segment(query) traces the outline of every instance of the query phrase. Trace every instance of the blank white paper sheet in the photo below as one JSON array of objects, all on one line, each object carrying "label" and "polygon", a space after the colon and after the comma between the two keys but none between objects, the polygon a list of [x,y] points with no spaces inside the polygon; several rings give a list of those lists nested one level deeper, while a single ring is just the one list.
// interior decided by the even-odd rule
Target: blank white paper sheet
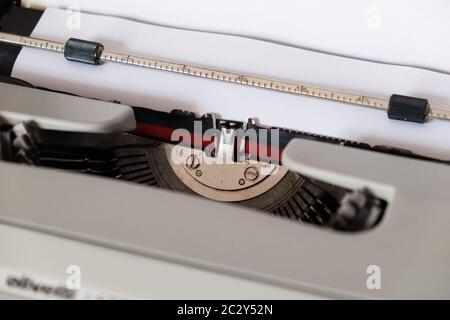
[{"label": "blank white paper sheet", "polygon": [[[421,124],[389,120],[385,112],[316,99],[274,92],[211,80],[111,63],[98,66],[86,65],[66,61],[62,55],[25,47],[21,52],[13,68],[13,76],[30,82],[35,85],[109,101],[115,99],[125,104],[167,111],[177,108],[192,111],[198,114],[214,113],[222,118],[241,121],[251,118],[257,118],[261,124],[301,130],[376,144],[382,144],[405,148],[431,156],[450,159],[450,121],[436,120]],[[64,42],[71,37],[101,42],[107,50],[177,61],[238,72],[348,91],[354,91],[373,96],[386,97],[393,93],[403,94],[427,98],[436,107],[445,108],[450,106],[450,76],[445,73],[416,68],[371,62],[316,52],[250,38],[158,26],[119,18],[81,12],[79,28],[73,28],[68,21],[72,13],[62,9],[50,8],[45,11],[32,36]]]}]

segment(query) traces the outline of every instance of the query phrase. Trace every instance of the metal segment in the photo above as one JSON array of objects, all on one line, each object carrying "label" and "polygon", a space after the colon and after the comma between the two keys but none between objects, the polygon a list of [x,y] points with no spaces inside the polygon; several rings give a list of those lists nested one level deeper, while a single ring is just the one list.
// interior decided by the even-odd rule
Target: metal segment
[{"label": "metal segment", "polygon": [[183,74],[193,76],[211,79],[271,90],[281,92],[313,97],[340,102],[386,110],[388,106],[388,100],[350,93],[340,92],[335,90],[320,88],[302,84],[285,82],[283,81],[252,76],[236,73],[190,65],[164,61],[156,59],[104,51],[100,59],[106,62],[114,62],[131,65]]},{"label": "metal segment", "polygon": [[63,43],[36,38],[17,35],[0,32],[0,42],[9,44],[18,45],[24,47],[30,47],[42,49],[50,51],[58,52],[63,53],[64,51],[65,44]]},{"label": "metal segment", "polygon": [[436,108],[432,107],[434,108],[429,108],[427,115],[429,117],[445,120],[450,120],[450,110],[445,110]]}]

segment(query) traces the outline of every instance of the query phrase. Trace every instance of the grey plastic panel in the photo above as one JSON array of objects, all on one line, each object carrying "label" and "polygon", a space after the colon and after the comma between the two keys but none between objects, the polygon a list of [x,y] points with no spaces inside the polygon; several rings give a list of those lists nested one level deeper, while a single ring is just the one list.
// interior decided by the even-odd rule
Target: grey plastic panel
[{"label": "grey plastic panel", "polygon": [[42,128],[49,129],[84,132],[100,132],[107,133],[133,131],[136,126],[133,110],[128,106],[107,102],[74,96],[25,87],[0,83],[0,95],[1,99],[0,110],[0,124],[4,123],[13,124],[23,121],[32,121],[38,124]]},{"label": "grey plastic panel", "polygon": [[[294,169],[324,172],[331,170],[339,175],[375,186],[391,198],[387,213],[381,224],[371,231],[352,234],[348,234],[290,222],[276,217],[267,216],[254,211],[172,192],[94,177],[0,162],[0,221],[134,253],[168,260],[315,293],[338,297],[427,298],[450,298],[450,256],[447,251],[450,235],[450,222],[448,192],[450,185],[450,170],[447,166],[314,142],[295,141],[288,146],[285,155],[288,165]],[[381,268],[382,290],[369,290],[366,285],[368,266],[376,264]]]},{"label": "grey plastic panel", "polygon": [[[77,298],[91,298],[97,296],[100,292],[103,297],[118,297],[146,299],[316,299],[322,297],[290,289],[241,278],[153,258],[141,256],[79,241],[64,238],[31,230],[4,224],[0,224],[0,299],[3,299],[2,293],[25,298],[46,298],[45,296],[32,290],[12,288],[4,284],[7,277],[13,275],[17,276],[24,275],[41,283],[45,281],[49,284],[57,282],[65,282],[68,276],[67,267],[76,264],[81,268],[81,285],[83,292],[78,293]],[[86,296],[87,291],[92,293]]]}]

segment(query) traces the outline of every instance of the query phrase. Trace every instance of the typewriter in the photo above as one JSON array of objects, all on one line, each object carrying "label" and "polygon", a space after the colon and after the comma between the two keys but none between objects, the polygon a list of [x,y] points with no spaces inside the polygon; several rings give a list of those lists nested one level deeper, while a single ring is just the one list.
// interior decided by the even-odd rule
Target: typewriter
[{"label": "typewriter", "polygon": [[[128,11],[122,11],[123,3],[90,4],[41,1],[1,1],[0,36],[0,282],[0,298],[98,299],[103,298],[259,298],[284,299],[339,298],[450,298],[448,244],[450,227],[448,211],[450,183],[450,154],[446,157],[448,133],[447,109],[432,108],[426,99],[411,97],[418,94],[405,76],[417,77],[439,92],[448,80],[448,73],[422,59],[419,66],[396,66],[362,57],[348,58],[277,42],[277,33],[270,40],[233,32],[219,22],[196,28],[188,18],[178,25],[169,4],[161,4],[161,18],[146,11],[147,5],[133,0]],[[348,90],[292,85],[298,79],[285,66],[300,53],[311,62],[303,62],[309,84],[321,85],[312,68],[331,67],[332,78],[320,71],[327,84],[350,81],[338,78],[348,64],[356,63],[361,70],[348,78],[357,77],[384,68],[406,82],[399,95],[393,95],[386,102],[366,94],[340,93]],[[155,58],[140,58],[142,50],[134,45],[144,38],[153,43]],[[131,39],[118,44],[113,35],[115,26]],[[214,43],[236,44],[219,56]],[[384,129],[392,138],[363,136]],[[278,54],[281,58],[265,69],[259,68]],[[437,104],[447,100],[433,92],[430,99]],[[201,3],[206,10],[218,15],[213,5]],[[268,78],[283,79],[286,73],[288,82],[265,80]],[[179,3],[184,14],[192,10]],[[362,78],[365,86],[376,80]],[[243,57],[232,53],[247,50]],[[394,79],[385,86],[397,85]]]}]

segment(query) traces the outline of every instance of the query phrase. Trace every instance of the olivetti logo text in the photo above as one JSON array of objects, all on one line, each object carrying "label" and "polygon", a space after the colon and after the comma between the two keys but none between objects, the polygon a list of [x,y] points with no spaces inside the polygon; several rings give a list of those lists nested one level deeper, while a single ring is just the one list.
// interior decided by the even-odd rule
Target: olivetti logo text
[{"label": "olivetti logo text", "polygon": [[74,299],[76,295],[76,291],[60,285],[50,284],[46,282],[42,282],[31,277],[25,275],[21,276],[12,275],[7,278],[6,283],[9,288],[26,292],[28,292],[31,294],[37,294],[45,296],[49,298],[66,299]]}]

